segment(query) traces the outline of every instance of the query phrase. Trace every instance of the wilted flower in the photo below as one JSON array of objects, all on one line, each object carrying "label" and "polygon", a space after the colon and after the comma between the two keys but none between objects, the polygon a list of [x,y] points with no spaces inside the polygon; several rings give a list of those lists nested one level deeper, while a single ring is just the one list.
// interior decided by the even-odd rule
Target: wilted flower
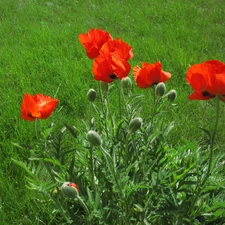
[{"label": "wilted flower", "polygon": [[89,132],[88,130],[87,138],[91,145],[92,144],[94,146],[100,146],[101,144],[101,139],[99,135],[96,131],[92,130],[90,130]]},{"label": "wilted flower", "polygon": [[52,113],[56,106],[58,102],[58,100],[54,98],[40,94],[37,94],[33,96],[29,95],[31,94],[26,93],[22,101],[21,110],[21,118],[25,120],[33,121],[36,119],[45,119],[49,117]]}]

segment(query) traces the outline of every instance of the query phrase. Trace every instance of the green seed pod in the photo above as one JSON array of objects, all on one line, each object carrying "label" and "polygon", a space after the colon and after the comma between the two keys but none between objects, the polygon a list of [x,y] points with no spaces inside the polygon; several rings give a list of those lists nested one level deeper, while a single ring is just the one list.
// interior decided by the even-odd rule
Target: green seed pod
[{"label": "green seed pod", "polygon": [[123,87],[129,90],[132,88],[132,82],[130,78],[128,77],[126,77],[122,79],[121,82]]},{"label": "green seed pod", "polygon": [[90,89],[87,94],[87,97],[90,102],[94,102],[94,101],[96,97],[96,91],[94,89]]},{"label": "green seed pod", "polygon": [[109,84],[105,82],[101,81],[100,82],[100,86],[103,92],[108,92],[109,86]]},{"label": "green seed pod", "polygon": [[94,146],[100,146],[101,144],[101,139],[99,135],[96,131],[90,130],[89,132],[88,130],[87,138],[90,144],[92,144]]},{"label": "green seed pod", "polygon": [[141,120],[143,119],[138,117],[133,119],[132,119],[130,123],[129,122],[129,126],[128,130],[129,128],[129,133],[133,133],[137,131],[137,130],[141,128],[143,120]]},{"label": "green seed pod", "polygon": [[176,90],[170,90],[168,93],[168,99],[171,103],[172,102],[176,99],[177,95],[177,94]]},{"label": "green seed pod", "polygon": [[70,198],[75,198],[78,194],[78,189],[77,185],[71,182],[64,182],[62,186],[61,185],[61,190],[64,195]]},{"label": "green seed pod", "polygon": [[162,82],[158,83],[156,86],[156,90],[155,88],[156,95],[160,96],[161,97],[165,94],[166,90],[166,87],[164,83]]}]

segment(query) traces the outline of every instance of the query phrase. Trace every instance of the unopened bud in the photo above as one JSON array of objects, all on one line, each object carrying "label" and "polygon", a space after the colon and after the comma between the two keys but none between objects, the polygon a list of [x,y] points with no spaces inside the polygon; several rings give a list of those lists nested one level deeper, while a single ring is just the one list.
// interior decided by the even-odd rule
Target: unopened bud
[{"label": "unopened bud", "polygon": [[124,88],[128,89],[129,91],[132,87],[132,82],[130,78],[128,77],[126,77],[122,79],[121,82]]},{"label": "unopened bud", "polygon": [[101,144],[101,139],[99,135],[96,131],[90,130],[89,132],[88,130],[87,138],[91,145],[92,144],[94,146],[100,146]]},{"label": "unopened bud", "polygon": [[171,103],[172,102],[176,99],[177,95],[177,94],[176,90],[170,90],[168,93],[168,99]]},{"label": "unopened bud", "polygon": [[100,86],[103,92],[108,92],[109,86],[109,84],[105,82],[101,81],[100,82]]},{"label": "unopened bud", "polygon": [[138,117],[133,119],[132,119],[130,123],[129,124],[129,131],[130,133],[134,133],[136,131],[141,128],[143,120],[141,120],[143,119]]},{"label": "unopened bud", "polygon": [[90,89],[87,94],[87,97],[90,102],[94,102],[94,101],[96,97],[96,91],[94,89]]},{"label": "unopened bud", "polygon": [[158,83],[156,86],[156,90],[155,88],[156,95],[160,96],[161,97],[165,94],[166,90],[166,87],[164,83],[162,82]]},{"label": "unopened bud", "polygon": [[61,190],[64,195],[70,198],[75,198],[77,196],[78,192],[78,188],[76,184],[71,182],[64,182],[62,186],[61,185]]}]

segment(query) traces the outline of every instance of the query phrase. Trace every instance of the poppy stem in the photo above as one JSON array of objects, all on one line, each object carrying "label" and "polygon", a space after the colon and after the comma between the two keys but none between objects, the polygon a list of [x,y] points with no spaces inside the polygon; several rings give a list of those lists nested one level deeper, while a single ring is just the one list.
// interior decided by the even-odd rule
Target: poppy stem
[{"label": "poppy stem", "polygon": [[[110,108],[110,104],[109,100],[108,93],[106,93],[106,97],[107,105],[108,112],[110,119],[112,128],[114,129],[114,123],[112,118],[112,114]],[[107,115],[106,117],[106,122],[107,120]],[[107,127],[106,128],[107,130]],[[108,134],[107,135],[108,137]]]},{"label": "poppy stem", "polygon": [[[129,109],[125,106],[127,106],[126,101],[124,94],[123,89],[121,85],[121,80],[118,79],[118,84],[119,92],[120,96],[122,96],[125,108],[127,115],[128,116],[129,115],[128,110]],[[120,111],[122,114],[121,110],[122,112],[121,101],[121,97],[119,103],[120,105],[120,109],[121,107]],[[120,118],[121,120],[121,115]]]},{"label": "poppy stem", "polygon": [[91,146],[90,153],[90,161],[91,171],[92,185],[93,190],[96,195],[95,179],[95,168],[94,164],[95,166],[93,154],[93,149]]},{"label": "poppy stem", "polygon": [[101,150],[105,158],[107,164],[112,176],[113,177],[116,184],[119,190],[120,195],[121,194],[123,193],[122,190],[121,186],[118,180],[115,167],[115,163],[113,159],[109,153],[101,146],[100,145],[100,150]]},{"label": "poppy stem", "polygon": [[89,128],[91,131],[92,127],[92,120],[91,122],[92,118],[92,102],[90,102],[89,105]]},{"label": "poppy stem", "polygon": [[125,168],[127,168],[129,159],[128,160],[129,154],[129,141],[128,143],[130,135],[130,134],[129,132],[126,136],[125,145],[125,159],[124,157],[125,164]]},{"label": "poppy stem", "polygon": [[36,117],[35,122],[35,128],[36,138],[39,139],[39,134],[38,123],[38,119]]},{"label": "poppy stem", "polygon": [[151,132],[151,131],[154,126],[154,119],[156,114],[157,104],[156,100],[155,87],[154,85],[151,86],[153,98],[153,111],[151,116],[151,120],[149,132]]},{"label": "poppy stem", "polygon": [[217,131],[219,120],[219,105],[220,101],[219,97],[216,97],[216,118],[214,130],[211,137],[209,149],[210,150],[209,159],[208,167],[206,175],[202,182],[201,187],[205,187],[204,186],[207,180],[210,175],[212,163],[213,155],[213,149],[215,140],[215,136]]},{"label": "poppy stem", "polygon": [[103,115],[104,113],[104,108],[103,103],[102,90],[100,84],[100,82],[98,82],[98,86],[100,95],[100,99],[102,108]]},{"label": "poppy stem", "polygon": [[213,156],[213,151],[215,139],[215,136],[217,131],[219,120],[219,104],[220,100],[218,96],[216,99],[216,119],[214,129],[212,134],[210,138],[209,151],[210,151],[209,155],[209,159],[208,164],[207,171],[205,175],[205,176],[200,184],[197,184],[197,192],[188,211],[190,213],[195,205],[196,201],[198,200],[199,196],[205,185],[210,175],[211,171]]},{"label": "poppy stem", "polygon": [[85,210],[88,215],[90,214],[89,210],[87,206],[83,200],[78,194],[77,197],[77,198],[81,205]]},{"label": "poppy stem", "polygon": [[119,117],[121,121],[122,116],[122,112],[121,101],[121,97],[120,84],[120,80],[118,80],[117,84],[118,82],[118,90],[119,104],[119,113],[120,117]]},{"label": "poppy stem", "polygon": [[155,89],[155,85],[152,85],[153,97],[154,108],[155,110],[156,98]]},{"label": "poppy stem", "polygon": [[[106,121],[107,121],[107,109],[106,112],[104,106],[103,95],[102,90],[100,82],[98,82],[99,91],[101,104],[102,110],[102,115],[105,117],[104,124],[107,137],[108,137],[108,129]],[[107,105],[109,105],[108,98],[108,90],[106,93],[106,97]],[[111,118],[112,127],[113,125],[112,119]],[[109,106],[106,107],[108,107],[108,111],[110,111],[109,108]]]}]

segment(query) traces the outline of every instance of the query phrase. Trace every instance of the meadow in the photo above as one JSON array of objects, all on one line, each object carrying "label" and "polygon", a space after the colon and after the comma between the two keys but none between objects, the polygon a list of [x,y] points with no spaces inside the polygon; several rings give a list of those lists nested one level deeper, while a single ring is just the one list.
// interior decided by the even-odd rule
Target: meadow
[{"label": "meadow", "polygon": [[[198,0],[192,1],[182,0],[69,0],[1,0],[0,5],[0,89],[0,129],[0,223],[4,225],[13,224],[66,224],[55,211],[55,206],[51,202],[46,206],[42,206],[43,197],[35,190],[27,189],[27,172],[13,160],[26,162],[31,155],[36,138],[34,123],[22,120],[20,116],[20,109],[23,96],[26,92],[33,94],[41,93],[58,98],[59,103],[55,111],[49,119],[39,122],[39,129],[42,130],[54,123],[56,130],[62,129],[64,122],[70,126],[83,127],[82,120],[88,117],[89,102],[85,100],[90,88],[98,89],[98,84],[94,79],[91,71],[92,61],[87,58],[84,50],[78,39],[79,33],[87,33],[90,28],[100,28],[107,31],[114,37],[119,37],[133,47],[134,57],[129,61],[132,67],[139,65],[143,62],[161,62],[164,70],[172,73],[172,78],[166,83],[167,89],[176,89],[177,97],[173,110],[165,114],[165,121],[174,121],[175,126],[167,138],[168,145],[174,148],[189,145],[197,149],[205,144],[207,140],[207,132],[202,132],[201,127],[211,131],[214,127],[215,113],[215,101],[190,101],[187,97],[192,91],[185,79],[186,72],[190,65],[212,59],[217,59],[225,63],[225,0]],[[224,104],[221,103],[220,118],[214,144],[215,154],[223,157],[224,146],[225,118],[224,114],[225,110]],[[133,83],[133,93],[145,95],[142,102],[143,115],[147,116],[151,110],[149,102],[150,95],[148,91],[137,88],[131,71],[130,76]],[[203,224],[224,224],[220,221],[225,221],[225,205],[221,203],[219,214],[220,222],[202,223]],[[112,97],[115,107],[111,111],[117,111],[117,98]],[[225,200],[224,189],[218,198]],[[224,173],[220,172],[219,180],[224,181]],[[165,222],[160,224],[171,224]],[[68,138],[68,142],[72,141]]]}]

